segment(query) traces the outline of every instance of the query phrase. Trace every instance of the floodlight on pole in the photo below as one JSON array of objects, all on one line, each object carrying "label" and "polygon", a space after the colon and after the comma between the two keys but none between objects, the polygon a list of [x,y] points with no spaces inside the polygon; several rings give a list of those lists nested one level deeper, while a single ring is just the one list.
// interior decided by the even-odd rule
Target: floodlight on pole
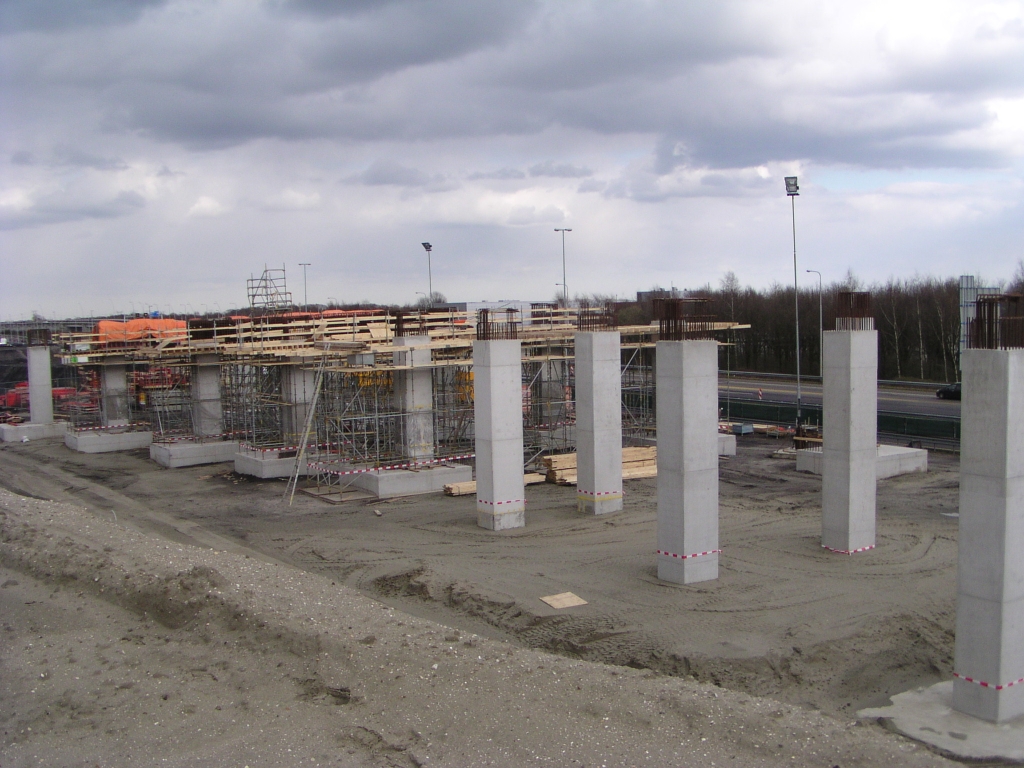
[{"label": "floodlight on pole", "polygon": [[561,233],[562,239],[562,249],[563,279],[562,284],[563,290],[563,297],[565,306],[568,307],[569,300],[566,279],[565,237],[565,233],[573,230],[570,228],[555,228],[554,231]]},{"label": "floodlight on pole", "polygon": [[823,376],[823,325],[822,302],[822,276],[819,270],[806,269],[806,272],[817,274],[819,283],[819,359],[819,375]]},{"label": "floodlight on pole", "polygon": [[422,244],[428,256],[428,288],[429,292],[428,297],[428,306],[432,308],[433,304],[432,277],[431,266],[431,259],[432,245],[428,242],[423,242]]},{"label": "floodlight on pole", "polygon": [[796,428],[799,429],[801,417],[801,391],[800,368],[800,342],[799,319],[799,293],[797,271],[797,259],[795,217],[795,197],[799,195],[798,176],[785,177],[786,194],[791,198],[793,245],[794,289],[796,341],[796,379],[797,395],[796,418]]},{"label": "floodlight on pole", "polygon": [[298,264],[303,268],[304,299],[304,308],[307,309],[309,305],[308,300],[308,293],[306,277],[306,268],[312,264],[310,263],[302,263]]}]

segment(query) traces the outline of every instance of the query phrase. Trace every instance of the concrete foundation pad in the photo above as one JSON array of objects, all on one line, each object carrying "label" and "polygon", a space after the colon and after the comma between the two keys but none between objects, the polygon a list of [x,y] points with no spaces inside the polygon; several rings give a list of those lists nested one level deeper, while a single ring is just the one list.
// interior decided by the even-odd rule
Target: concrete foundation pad
[{"label": "concrete foundation pad", "polygon": [[477,509],[477,521],[479,526],[486,529],[496,531],[506,530],[525,527],[525,510],[512,510],[505,512],[496,513]]},{"label": "concrete foundation pad", "polygon": [[[876,479],[880,480],[914,472],[926,472],[928,465],[928,450],[888,445],[877,446]],[[821,450],[804,449],[796,451],[797,470],[819,475],[823,473],[824,456]]]},{"label": "concrete foundation pad", "polygon": [[[736,455],[737,451],[736,435],[718,433],[717,450],[719,456],[731,456]],[[630,442],[631,445],[644,446],[657,446],[657,438],[633,438]]]},{"label": "concrete foundation pad", "polygon": [[[234,453],[234,469],[236,473],[264,479],[285,478],[293,476],[295,469],[295,455],[281,458],[275,451],[257,454],[239,453]],[[299,472],[300,478],[310,474],[307,467],[302,467]]]},{"label": "concrete foundation pad", "polygon": [[888,727],[910,738],[927,744],[961,759],[998,762],[1013,762],[1024,761],[1024,717],[1000,724],[990,723],[952,710],[953,681],[946,681],[935,685],[906,692],[892,697],[892,706],[860,710],[857,714],[860,719],[882,719]]},{"label": "concrete foundation pad", "polygon": [[162,466],[168,468],[174,468],[228,462],[232,462],[239,449],[238,441],[194,442],[187,442],[183,441],[172,443],[153,443],[150,447],[150,459]]},{"label": "concrete foundation pad", "polygon": [[64,438],[65,445],[72,450],[85,453],[101,453],[134,450],[148,448],[152,442],[152,431],[129,431],[123,432],[101,431],[93,431],[79,432],[67,431]]},{"label": "concrete foundation pad", "polygon": [[25,437],[30,440],[53,438],[61,438],[65,436],[68,426],[66,422],[57,422],[46,424],[39,424],[29,423],[0,425],[0,442],[23,442]]},{"label": "concrete foundation pad", "polygon": [[591,514],[595,515],[608,514],[623,510],[623,498],[621,494],[604,498],[596,498],[592,496],[582,494],[577,496],[577,512],[584,514]]},{"label": "concrete foundation pad", "polygon": [[387,498],[443,492],[445,484],[469,481],[473,479],[472,467],[467,465],[439,465],[412,469],[387,470],[376,472],[369,472],[352,476],[351,486],[367,491],[379,498]]}]

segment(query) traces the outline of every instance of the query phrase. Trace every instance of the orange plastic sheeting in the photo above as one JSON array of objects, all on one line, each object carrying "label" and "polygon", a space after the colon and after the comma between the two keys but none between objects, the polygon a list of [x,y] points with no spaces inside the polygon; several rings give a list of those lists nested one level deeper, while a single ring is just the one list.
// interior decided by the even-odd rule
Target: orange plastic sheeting
[{"label": "orange plastic sheeting", "polygon": [[97,341],[102,344],[113,344],[174,338],[184,338],[187,333],[187,323],[183,320],[142,318],[123,322],[107,320],[102,320],[98,322],[94,330]]}]

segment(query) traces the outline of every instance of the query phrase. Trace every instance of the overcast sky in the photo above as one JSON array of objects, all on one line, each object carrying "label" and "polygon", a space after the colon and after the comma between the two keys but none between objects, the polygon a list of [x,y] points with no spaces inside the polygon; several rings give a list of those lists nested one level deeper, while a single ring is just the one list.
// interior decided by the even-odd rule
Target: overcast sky
[{"label": "overcast sky", "polygon": [[715,285],[731,269],[745,285],[793,282],[791,217],[782,177],[797,174],[796,225],[800,281],[837,280],[850,268],[862,280],[969,273],[1009,279],[1024,251],[1024,2],[953,1],[552,2],[252,0],[2,0],[0,9],[0,318],[140,310],[204,311],[245,305],[245,280],[266,266],[287,266],[289,286],[302,301],[302,262],[308,262],[308,300],[414,302],[429,284],[422,240],[433,243],[433,286],[450,300],[551,299],[562,279],[560,227],[565,227],[569,293],[631,293],[653,287]]}]

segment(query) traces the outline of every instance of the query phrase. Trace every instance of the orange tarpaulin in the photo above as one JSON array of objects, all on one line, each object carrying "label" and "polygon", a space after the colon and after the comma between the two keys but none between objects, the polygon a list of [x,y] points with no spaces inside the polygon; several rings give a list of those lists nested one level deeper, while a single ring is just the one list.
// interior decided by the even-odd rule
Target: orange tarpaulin
[{"label": "orange tarpaulin", "polygon": [[152,318],[142,318],[123,322],[108,320],[102,320],[98,322],[94,330],[97,341],[102,344],[113,344],[174,338],[184,338],[187,333],[187,323],[181,320]]}]

